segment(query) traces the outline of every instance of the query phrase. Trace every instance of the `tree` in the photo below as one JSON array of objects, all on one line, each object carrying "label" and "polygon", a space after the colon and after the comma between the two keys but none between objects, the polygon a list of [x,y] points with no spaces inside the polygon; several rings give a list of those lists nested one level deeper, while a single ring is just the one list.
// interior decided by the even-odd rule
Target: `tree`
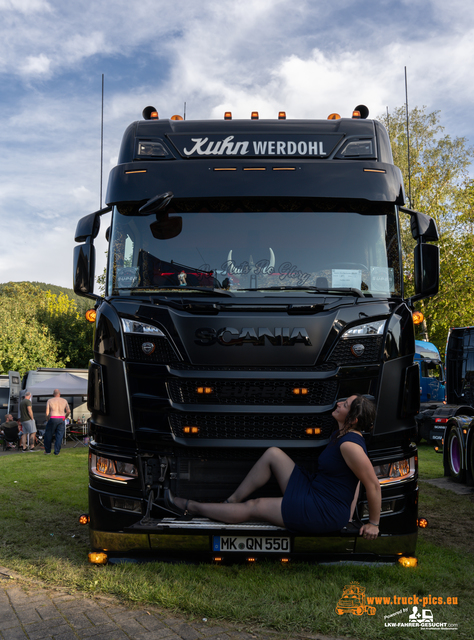
[{"label": "tree", "polygon": [[[427,214],[435,219],[440,237],[439,243],[441,259],[440,290],[436,296],[416,304],[425,316],[424,338],[429,339],[443,351],[449,327],[471,325],[474,320],[474,255],[473,251],[474,205],[474,182],[469,176],[469,168],[474,156],[473,149],[468,147],[466,138],[451,138],[440,124],[440,111],[426,113],[425,108],[415,108],[409,112],[410,160],[410,189],[408,177],[408,150],[406,128],[406,113],[404,105],[389,114],[379,117],[389,132],[395,164],[401,169],[407,191],[407,200],[410,207]],[[413,249],[415,242],[411,236],[409,215],[402,219],[402,247],[405,269],[405,281],[407,292],[413,291],[412,262]]]},{"label": "tree", "polygon": [[92,352],[92,328],[78,312],[75,302],[64,293],[55,295],[30,283],[8,283],[2,286],[0,293],[0,319],[2,330],[0,337],[0,372],[6,373],[10,370],[18,371],[22,375],[29,370],[39,367],[86,367]]}]

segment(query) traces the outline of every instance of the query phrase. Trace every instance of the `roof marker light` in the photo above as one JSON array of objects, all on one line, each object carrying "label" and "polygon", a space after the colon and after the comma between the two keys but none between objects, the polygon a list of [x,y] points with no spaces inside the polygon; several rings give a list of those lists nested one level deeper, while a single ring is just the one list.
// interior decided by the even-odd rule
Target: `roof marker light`
[{"label": "roof marker light", "polygon": [[148,106],[143,110],[142,115],[145,120],[155,119],[159,119],[158,113],[154,106]]},{"label": "roof marker light", "polygon": [[185,119],[180,115],[173,115],[170,119],[174,121],[181,121]]},{"label": "roof marker light", "polygon": [[[354,110],[353,111],[353,118],[367,119],[367,118],[369,114],[369,110],[367,106],[361,104],[361,105],[356,106]],[[358,113],[358,115],[354,114]]]},{"label": "roof marker light", "polygon": [[229,111],[228,111],[224,113],[224,119],[227,120],[232,120],[232,113]]},{"label": "roof marker light", "polygon": [[327,119],[330,120],[334,120],[341,119],[341,116],[337,113],[331,113],[328,117]]},{"label": "roof marker light", "polygon": [[251,114],[251,119],[253,120],[257,120],[259,119],[259,115],[257,111],[253,111]]},{"label": "roof marker light", "polygon": [[285,120],[286,118],[286,112],[282,111],[280,111],[278,117],[279,120]]}]

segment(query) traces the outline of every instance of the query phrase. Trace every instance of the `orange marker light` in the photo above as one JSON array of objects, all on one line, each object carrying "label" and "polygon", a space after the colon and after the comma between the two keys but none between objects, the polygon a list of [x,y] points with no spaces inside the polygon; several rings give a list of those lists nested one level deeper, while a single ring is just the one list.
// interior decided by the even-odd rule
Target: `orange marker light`
[{"label": "orange marker light", "polygon": [[402,566],[408,568],[412,568],[417,566],[417,559],[413,557],[401,557],[397,560]]},{"label": "orange marker light", "polygon": [[183,428],[183,432],[186,434],[196,434],[199,432],[199,428],[196,426],[184,426]]},{"label": "orange marker light", "polygon": [[232,113],[230,111],[226,111],[228,112],[225,112],[224,117],[225,120],[232,120]]},{"label": "orange marker light", "polygon": [[278,119],[283,120],[287,119],[286,118],[286,112],[282,111],[280,111],[278,117]]},{"label": "orange marker light", "polygon": [[341,116],[337,113],[331,113],[328,117],[327,119],[330,120],[334,120],[341,119]]},{"label": "orange marker light", "polygon": [[413,322],[416,325],[420,324],[423,322],[424,318],[424,314],[418,311],[415,311],[412,316]]},{"label": "orange marker light", "polygon": [[251,119],[253,120],[257,120],[259,119],[259,115],[257,111],[253,111],[251,114]]},{"label": "orange marker light", "polygon": [[89,523],[90,519],[89,515],[87,514],[82,514],[79,518],[79,523],[83,525],[85,525]]},{"label": "orange marker light", "polygon": [[159,116],[157,111],[150,112],[149,119],[159,119]]},{"label": "orange marker light", "polygon": [[92,323],[94,323],[96,319],[97,315],[97,313],[95,309],[90,309],[86,311],[85,316],[86,320]]},{"label": "orange marker light", "polygon": [[183,117],[179,115],[173,115],[171,118],[171,120],[178,121],[182,121],[183,119]]},{"label": "orange marker light", "polygon": [[428,526],[428,520],[425,518],[419,518],[418,521],[418,527],[421,528],[427,528]]},{"label": "orange marker light", "polygon": [[359,119],[361,118],[361,114],[360,111],[356,110],[354,110],[352,114],[352,118],[355,119]]},{"label": "orange marker light", "polygon": [[95,564],[106,564],[108,559],[108,557],[106,553],[98,552],[90,552],[88,555],[89,562]]}]

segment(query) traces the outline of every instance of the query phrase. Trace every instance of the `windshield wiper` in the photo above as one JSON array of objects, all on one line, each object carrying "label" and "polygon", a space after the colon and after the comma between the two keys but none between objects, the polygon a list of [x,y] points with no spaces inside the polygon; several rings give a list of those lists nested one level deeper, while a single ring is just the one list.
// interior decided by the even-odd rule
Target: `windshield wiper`
[{"label": "windshield wiper", "polygon": [[364,293],[359,289],[352,287],[334,287],[322,288],[314,286],[273,286],[269,287],[263,287],[240,289],[237,291],[252,291],[279,290],[283,291],[287,290],[306,291],[320,293],[328,293],[332,292],[339,293],[356,295],[358,297],[364,297]]},{"label": "windshield wiper", "polygon": [[228,297],[234,297],[232,292],[217,288],[193,286],[187,287],[180,287],[176,285],[167,286],[161,285],[152,286],[154,285],[143,286],[131,287],[124,287],[114,290],[113,295],[116,295],[123,291],[128,291],[132,294],[136,292],[139,293],[143,293],[147,291],[162,291],[166,293],[171,292],[175,292],[180,294],[196,292],[205,293],[212,295],[220,295]]}]

